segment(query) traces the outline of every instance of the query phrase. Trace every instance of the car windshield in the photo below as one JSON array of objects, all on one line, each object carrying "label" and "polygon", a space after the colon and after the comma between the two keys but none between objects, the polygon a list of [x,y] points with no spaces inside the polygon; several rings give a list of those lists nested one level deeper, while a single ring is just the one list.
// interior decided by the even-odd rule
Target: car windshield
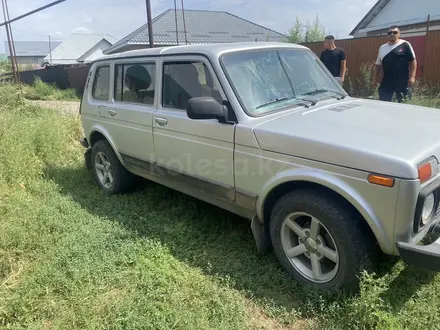
[{"label": "car windshield", "polygon": [[301,49],[263,49],[263,50],[239,52],[224,55],[222,59],[224,69],[240,101],[250,115],[258,115],[309,102],[313,104],[323,98],[336,97],[343,97],[347,95],[342,87],[331,75],[315,54],[310,51]]}]

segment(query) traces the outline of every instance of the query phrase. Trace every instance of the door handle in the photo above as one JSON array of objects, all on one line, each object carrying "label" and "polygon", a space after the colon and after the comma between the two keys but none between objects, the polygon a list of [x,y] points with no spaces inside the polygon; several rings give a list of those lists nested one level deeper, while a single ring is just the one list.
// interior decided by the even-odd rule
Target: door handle
[{"label": "door handle", "polygon": [[116,115],[116,111],[111,109],[109,109],[108,112],[109,115],[113,117]]},{"label": "door handle", "polygon": [[156,117],[155,120],[157,124],[161,126],[165,126],[167,124],[167,120],[166,118],[162,118]]}]

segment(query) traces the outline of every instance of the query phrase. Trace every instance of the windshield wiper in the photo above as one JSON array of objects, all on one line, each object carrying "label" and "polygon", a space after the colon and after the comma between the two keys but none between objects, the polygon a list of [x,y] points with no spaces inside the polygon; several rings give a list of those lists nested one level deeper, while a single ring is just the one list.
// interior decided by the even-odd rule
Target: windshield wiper
[{"label": "windshield wiper", "polygon": [[[294,96],[290,96],[292,97],[284,97],[275,99],[267,102],[258,106],[257,106],[255,110],[259,109],[268,105],[283,101],[289,100],[292,99],[296,99],[302,101],[310,102],[312,106],[316,104],[319,101],[317,100],[313,100],[302,98],[298,98]],[[305,107],[309,107],[309,105],[305,103],[300,103],[297,105],[304,105]]]},{"label": "windshield wiper", "polygon": [[[310,102],[311,104],[311,106],[313,106],[317,104],[318,103],[318,99],[312,99],[304,98],[296,97],[296,99],[303,101]],[[302,94],[305,95],[307,94]]]},{"label": "windshield wiper", "polygon": [[318,89],[316,90],[302,94],[303,95],[314,95],[322,93],[329,92],[336,94],[340,96],[341,97],[337,99],[343,99],[347,96],[346,95],[340,92],[332,90],[324,89]]},{"label": "windshield wiper", "polygon": [[291,99],[292,99],[296,98],[292,96],[293,97],[285,97],[279,98],[272,100],[269,101],[256,107],[256,110],[266,106],[272,104],[283,101]]}]

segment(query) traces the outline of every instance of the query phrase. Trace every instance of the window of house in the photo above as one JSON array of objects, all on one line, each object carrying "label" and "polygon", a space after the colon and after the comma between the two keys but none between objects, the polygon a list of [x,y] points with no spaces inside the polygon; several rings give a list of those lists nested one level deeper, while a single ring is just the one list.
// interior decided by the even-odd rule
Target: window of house
[{"label": "window of house", "polygon": [[155,63],[144,63],[142,64],[119,64],[115,66],[115,88],[114,86],[115,101],[120,102],[137,103],[153,105],[155,93]]},{"label": "window of house", "polygon": [[163,70],[163,82],[162,105],[166,107],[185,110],[189,100],[194,97],[211,96],[221,104],[222,100],[219,87],[216,81],[214,81],[213,76],[206,65],[202,62],[198,61],[193,61],[189,62],[181,62],[165,63]]},{"label": "window of house", "polygon": [[104,67],[99,67],[96,71],[95,77],[94,79],[92,91],[92,95],[93,99],[98,100],[103,100],[107,101],[109,98],[110,73],[110,67],[108,66],[102,66]]}]

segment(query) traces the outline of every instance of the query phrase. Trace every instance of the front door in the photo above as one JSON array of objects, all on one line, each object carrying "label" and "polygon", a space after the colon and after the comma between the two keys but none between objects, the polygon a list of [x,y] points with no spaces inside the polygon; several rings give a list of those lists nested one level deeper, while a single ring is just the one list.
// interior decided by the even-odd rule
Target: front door
[{"label": "front door", "polygon": [[175,179],[194,188],[198,189],[203,193],[214,195],[231,201],[235,200],[234,168],[233,163],[235,125],[220,123],[216,120],[192,120],[188,118],[185,108],[190,97],[211,96],[221,103],[225,96],[208,62],[202,57],[192,57],[184,60],[165,59],[162,64],[162,84],[161,99],[158,110],[154,113],[153,126],[154,144],[157,164],[159,169],[163,168],[162,174],[171,175],[176,174]]}]

